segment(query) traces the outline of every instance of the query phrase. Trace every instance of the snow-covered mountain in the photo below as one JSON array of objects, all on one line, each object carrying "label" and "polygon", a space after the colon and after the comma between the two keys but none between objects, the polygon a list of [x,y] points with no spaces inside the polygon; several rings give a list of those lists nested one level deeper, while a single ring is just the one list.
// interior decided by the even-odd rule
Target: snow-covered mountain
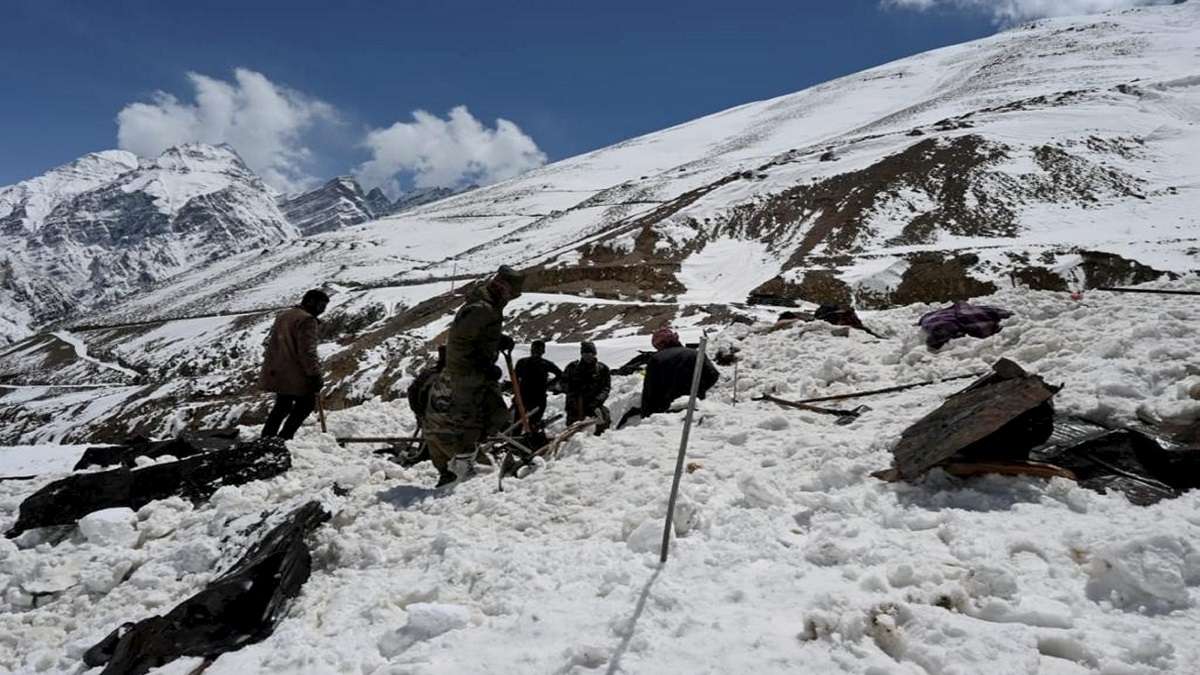
[{"label": "snow-covered mountain", "polygon": [[366,196],[366,200],[375,216],[381,218],[385,216],[397,214],[406,211],[454,196],[478,188],[473,184],[465,187],[442,187],[418,188],[402,194],[394,201],[390,200],[380,188],[373,188]]},{"label": "snow-covered mountain", "polygon": [[[518,337],[628,339],[666,320],[692,325],[722,323],[765,310],[746,307],[747,300],[855,303],[861,308],[961,299],[1013,287],[1066,290],[1185,274],[1200,267],[1200,154],[1200,4],[1189,3],[1084,17],[1040,21],[973,42],[920,54],[782,97],[747,104],[532,171],[522,176],[384,218],[197,266],[79,322],[103,326],[161,318],[160,324],[87,331],[87,346],[113,363],[132,364],[163,385],[155,394],[118,371],[75,360],[74,383],[91,377],[132,387],[90,424],[118,418],[150,430],[168,422],[145,401],[152,396],[187,397],[193,389],[205,392],[192,423],[231,413],[230,401],[254,401],[251,376],[269,316],[254,311],[291,302],[310,285],[323,284],[335,293],[325,354],[336,374],[335,404],[397,394],[407,373],[445,328],[458,299],[451,293],[506,262],[529,270],[528,294],[510,310]],[[44,333],[0,356],[0,371],[27,383],[66,382],[54,365],[70,344]],[[8,425],[18,434],[36,434],[32,404],[24,398]],[[237,312],[248,314],[180,322],[178,317]]]},{"label": "snow-covered mountain", "polygon": [[394,201],[389,200],[380,188],[374,188],[365,194],[357,181],[351,176],[340,176],[313,190],[297,195],[281,198],[279,204],[286,218],[304,235],[310,235],[337,230],[345,227],[395,214],[438,201],[476,187],[461,188],[439,187],[419,189],[404,193]]},{"label": "snow-covered mountain", "polygon": [[20,335],[29,325],[86,313],[107,302],[121,299],[153,282],[165,279],[201,262],[268,245],[276,245],[299,236],[275,204],[269,190],[230,148],[193,144],[167,150],[158,158],[139,161],[133,154],[117,151],[95,153],[28,181],[0,190],[0,303],[8,321],[0,330],[0,337]]},{"label": "snow-covered mountain", "polygon": [[380,187],[375,187],[366,194],[366,200],[373,213],[377,214],[381,216],[389,214],[391,211],[392,202],[383,191]]},{"label": "snow-covered mountain", "polygon": [[473,185],[459,188],[449,187],[440,187],[420,188],[401,194],[391,205],[385,215],[397,214],[445,199],[449,197],[475,189],[479,186]]},{"label": "snow-covered mountain", "polygon": [[331,231],[373,219],[376,215],[376,205],[364,194],[360,185],[352,177],[342,176],[333,179],[316,189],[291,197],[281,198],[279,205],[286,219],[304,235],[308,235]]}]

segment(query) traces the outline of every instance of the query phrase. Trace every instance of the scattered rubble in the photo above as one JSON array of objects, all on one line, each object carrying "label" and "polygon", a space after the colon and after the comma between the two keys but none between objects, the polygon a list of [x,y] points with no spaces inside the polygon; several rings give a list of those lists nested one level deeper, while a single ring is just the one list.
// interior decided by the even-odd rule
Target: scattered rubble
[{"label": "scattered rubble", "polygon": [[1200,487],[1200,448],[1186,432],[1174,431],[1169,437],[1158,434],[1152,429],[1112,428],[1077,417],[1055,417],[1052,398],[1060,388],[1047,385],[1039,376],[1029,374],[1013,362],[1003,358],[993,366],[995,371],[947,399],[943,405],[908,428],[893,449],[894,467],[873,475],[887,481],[916,479],[935,467],[960,477],[989,474],[1061,477],[1076,481],[1080,486],[1103,493],[1114,489],[1124,494],[1133,504],[1146,505],[1180,496],[1184,491]]}]

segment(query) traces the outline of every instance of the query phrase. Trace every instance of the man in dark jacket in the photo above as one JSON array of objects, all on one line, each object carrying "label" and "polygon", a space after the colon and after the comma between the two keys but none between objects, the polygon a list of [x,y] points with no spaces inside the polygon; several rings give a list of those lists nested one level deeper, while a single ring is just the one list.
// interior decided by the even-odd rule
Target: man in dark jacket
[{"label": "man in dark jacket", "polygon": [[[668,411],[672,402],[679,397],[689,395],[698,352],[681,344],[678,334],[669,328],[662,328],[652,335],[652,344],[656,351],[650,358],[647,364],[643,386],[640,409],[642,417]],[[719,378],[719,372],[705,356],[700,379],[698,397],[702,399]]]},{"label": "man in dark jacket", "polygon": [[276,393],[275,401],[263,427],[262,436],[291,439],[306,418],[315,408],[323,382],[317,351],[319,324],[318,316],[326,309],[330,298],[323,292],[315,289],[305,293],[299,306],[288,309],[277,315],[265,344],[264,360],[260,375],[260,386],[264,391]]},{"label": "man in dark jacket", "polygon": [[519,392],[525,409],[530,412],[529,419],[531,427],[534,431],[541,430],[547,402],[547,391],[553,379],[561,378],[563,374],[562,370],[550,360],[544,358],[545,342],[538,340],[531,343],[531,356],[518,360],[514,369],[518,383],[513,383]]},{"label": "man in dark jacket", "polygon": [[502,333],[502,310],[506,304],[520,295],[524,279],[523,274],[503,265],[486,286],[472,290],[457,313],[447,333],[445,370],[433,380],[425,420],[425,438],[429,445],[431,458],[440,475],[438,486],[467,478],[474,473],[474,461],[477,443],[507,425],[508,414],[498,383],[502,373],[496,363],[500,351],[512,351],[513,340]]},{"label": "man in dark jacket", "polygon": [[599,435],[607,429],[611,421],[608,409],[603,405],[611,391],[611,375],[608,367],[598,360],[596,347],[592,342],[584,341],[580,347],[580,359],[569,364],[566,369],[562,378],[564,392],[566,396],[565,405],[568,425],[589,417],[596,417],[598,421],[594,434]]}]

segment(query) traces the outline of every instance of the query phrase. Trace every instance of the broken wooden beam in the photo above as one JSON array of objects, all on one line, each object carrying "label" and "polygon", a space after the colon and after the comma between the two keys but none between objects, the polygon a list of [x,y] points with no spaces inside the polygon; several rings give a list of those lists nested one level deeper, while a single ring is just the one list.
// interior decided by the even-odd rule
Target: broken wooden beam
[{"label": "broken wooden beam", "polygon": [[848,424],[871,409],[866,406],[860,406],[851,410],[824,408],[804,403],[785,400],[766,393],[751,400],[758,401],[767,401],[781,406],[820,414],[831,415],[839,417],[839,424]]},{"label": "broken wooden beam", "polygon": [[930,380],[899,385],[878,389],[804,399],[793,403],[806,404],[850,399],[898,392],[920,387],[934,385],[942,383],[966,379],[977,379],[987,373],[971,373],[944,378],[939,380]]},{"label": "broken wooden beam", "polygon": [[[954,476],[963,478],[990,474],[1012,476],[1027,476],[1047,479],[1057,477],[1076,480],[1075,474],[1069,470],[1052,464],[1030,461],[995,461],[991,462],[953,462],[942,464],[937,467]],[[889,482],[896,482],[902,480],[899,472],[895,467],[870,474],[875,478]]]},{"label": "broken wooden beam", "polygon": [[424,439],[417,437],[387,436],[376,436],[374,437],[338,437],[334,440],[340,445],[366,443],[389,443],[394,444],[420,442]]},{"label": "broken wooden beam", "polygon": [[1091,290],[1121,293],[1148,294],[1174,295],[1189,296],[1200,296],[1200,291],[1169,290],[1165,289],[1145,289],[1133,288],[1111,287],[1099,287]]}]

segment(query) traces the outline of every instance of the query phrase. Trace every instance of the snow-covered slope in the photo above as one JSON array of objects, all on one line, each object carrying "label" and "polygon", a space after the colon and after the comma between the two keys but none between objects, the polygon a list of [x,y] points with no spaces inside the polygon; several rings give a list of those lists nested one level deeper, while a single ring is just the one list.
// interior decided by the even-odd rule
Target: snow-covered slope
[{"label": "snow-covered slope", "polygon": [[[932,299],[1019,282],[1050,287],[1084,283],[1079,252],[1094,250],[1137,260],[1158,271],[1193,270],[1200,163],[1194,150],[1200,142],[1200,73],[1195,56],[1200,46],[1200,5],[1187,3],[1085,18],[1044,21],[978,41],[914,56],[780,98],[745,105],[539,169],[507,182],[485,187],[383,220],[297,242],[213,283],[212,270],[201,270],[123,306],[113,315],[244,307],[250,302],[274,304],[295,291],[298,279],[320,280],[350,288],[421,278],[485,272],[501,262],[558,269],[543,280],[543,289],[556,289],[580,279],[600,284],[601,270],[662,268],[651,284],[623,280],[607,284],[611,295],[674,297],[713,290],[726,301],[745,301],[745,289],[770,282],[774,293],[820,301],[855,291],[862,301],[886,305],[894,294]],[[701,272],[681,276],[727,254],[721,249],[758,259],[734,285]],[[921,282],[947,260],[946,277]]]},{"label": "snow-covered slope", "polygon": [[[1051,675],[1195,673],[1200,651],[1195,635],[1200,611],[1200,491],[1149,507],[1132,506],[1121,494],[1098,495],[1065,480],[989,477],[960,481],[937,472],[917,485],[881,483],[868,474],[891,463],[888,449],[903,430],[963,385],[950,382],[863,400],[873,408],[851,426],[837,426],[832,418],[749,401],[752,394],[772,391],[789,398],[854,391],[979,371],[1006,355],[1065,388],[1055,397],[1059,412],[1130,423],[1139,408],[1152,415],[1195,420],[1200,413],[1182,357],[1200,350],[1195,303],[1179,296],[1151,305],[1096,293],[1077,303],[1060,293],[1008,290],[989,300],[1015,311],[1003,332],[985,340],[961,339],[937,355],[905,343],[920,307],[868,313],[867,321],[884,339],[813,323],[773,332],[739,325],[713,337],[712,345],[741,347],[740,402],[735,404],[730,369],[699,408],[676,513],[671,559],[659,569],[657,551],[682,421],[681,413],[660,415],[618,432],[576,438],[556,461],[498,493],[491,473],[448,491],[435,491],[429,464],[405,470],[361,446],[337,447],[332,435],[405,435],[414,425],[405,402],[372,403],[330,414],[330,436],[308,424],[292,444],[294,467],[280,478],[222,489],[197,508],[180,499],[159,500],[124,518],[124,536],[107,539],[69,527],[0,541],[0,671],[77,672],[82,652],[122,623],[166,612],[225,570],[253,540],[257,519],[318,498],[337,515],[314,535],[314,572],[270,638],[217,658],[204,673],[765,673]],[[0,530],[13,522],[18,501],[60,473],[33,480],[0,482]],[[639,378],[615,377],[611,402],[617,415],[637,397]],[[9,458],[26,466],[30,449],[0,450],[0,475]],[[203,662],[198,658],[179,661],[161,672],[190,673]],[[601,341],[600,358],[614,361],[622,342]],[[560,360],[576,345],[552,345],[551,355]]]},{"label": "snow-covered slope", "polygon": [[269,190],[230,148],[195,144],[169,149],[156,159],[139,161],[132,154],[116,151],[92,154],[37,178],[0,190],[0,304],[7,323],[0,324],[0,340],[20,336],[33,324],[86,313],[100,304],[122,298],[152,282],[164,279],[201,262],[295,238],[298,234],[279,211]]},{"label": "snow-covered slope", "polygon": [[[331,360],[336,403],[391,396],[444,330],[458,300],[449,294],[505,263],[527,268],[532,301],[511,309],[518,337],[562,339],[637,335],[668,319],[712,324],[747,315],[746,300],[848,302],[867,308],[967,298],[1014,286],[1062,290],[1145,281],[1198,269],[1200,193],[1200,5],[1193,3],[1039,22],[977,41],[921,54],[776,99],[752,103],[547,166],[500,184],[480,188],[389,217],[199,265],[75,323],[113,327],[80,333],[93,354],[109,355],[167,388],[205,378],[196,399],[226,414],[253,399],[252,373],[269,316],[255,311],[291,303],[306,289],[319,283],[335,294],[325,354]],[[41,335],[0,356],[0,372],[23,384],[140,383],[139,379],[75,359],[69,371],[57,359],[71,351],[52,335]],[[163,413],[115,413],[153,394],[134,388],[91,424],[164,427]],[[59,411],[45,391],[7,407],[11,428],[34,434],[33,400]],[[204,328],[174,318],[233,312],[249,313],[207,320]],[[164,323],[129,327],[152,318]]]}]

